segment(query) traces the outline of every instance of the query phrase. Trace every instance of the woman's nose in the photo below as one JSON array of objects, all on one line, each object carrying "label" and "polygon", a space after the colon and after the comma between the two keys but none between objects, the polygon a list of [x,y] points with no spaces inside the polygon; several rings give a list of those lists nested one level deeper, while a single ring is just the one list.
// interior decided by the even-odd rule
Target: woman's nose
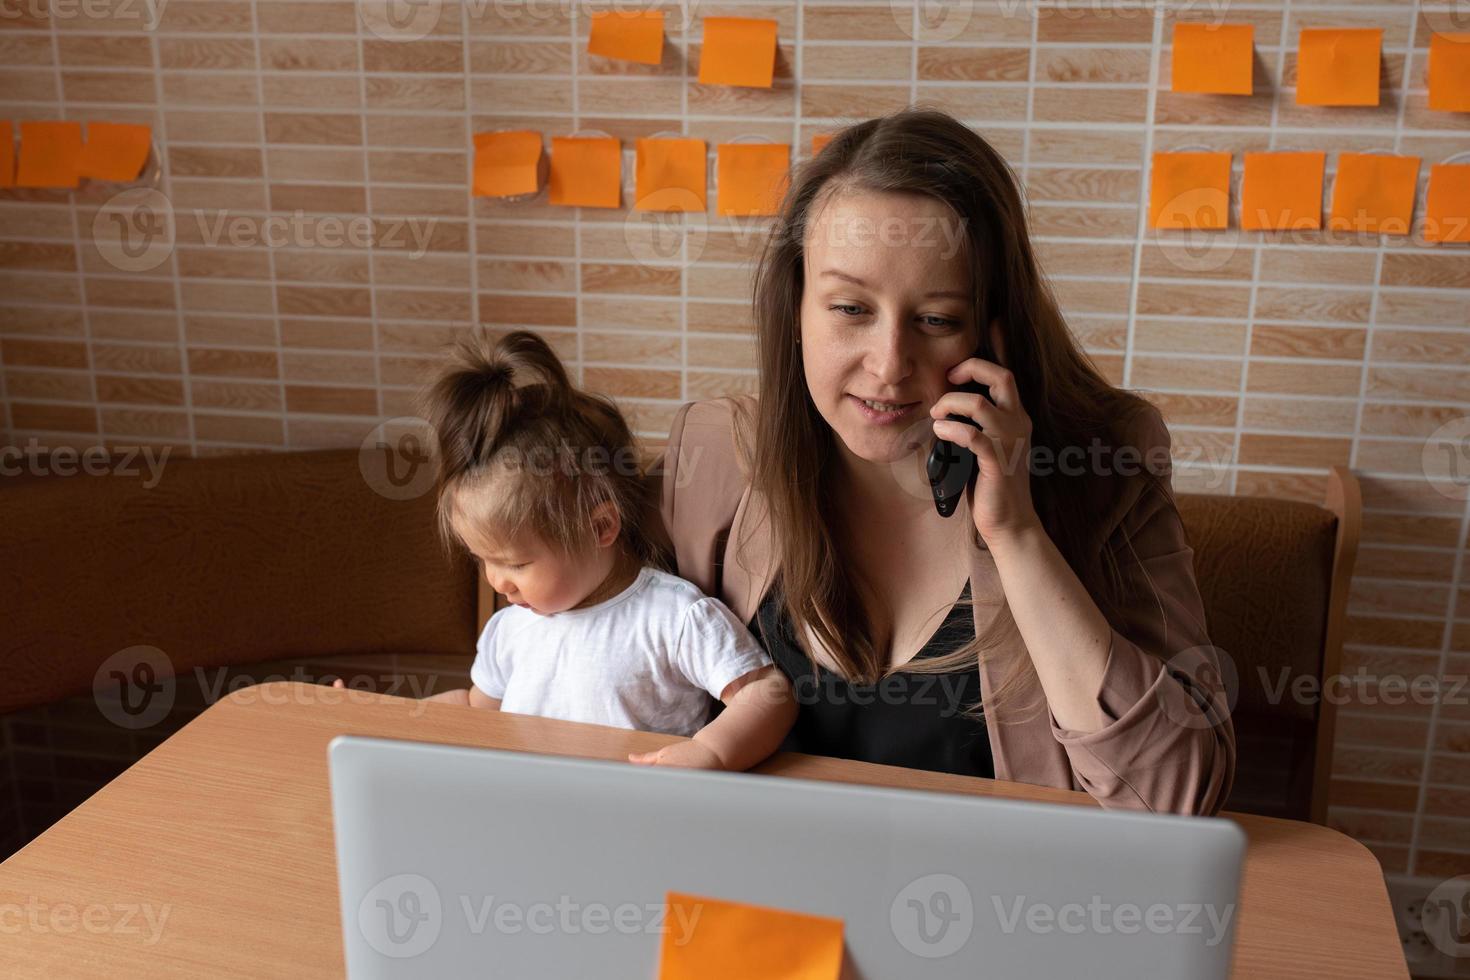
[{"label": "woman's nose", "polygon": [[871,345],[867,353],[867,366],[870,373],[884,384],[895,385],[903,381],[912,372],[912,362],[908,345],[909,340],[907,331],[903,329],[903,325],[890,317],[884,317],[871,333]]}]

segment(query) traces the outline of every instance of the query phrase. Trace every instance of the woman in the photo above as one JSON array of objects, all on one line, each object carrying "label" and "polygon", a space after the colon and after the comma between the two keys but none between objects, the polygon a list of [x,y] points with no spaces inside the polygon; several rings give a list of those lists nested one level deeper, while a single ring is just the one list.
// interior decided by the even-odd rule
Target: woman
[{"label": "woman", "polygon": [[[754,294],[761,396],[688,403],[675,416],[664,461],[662,511],[679,573],[722,600],[750,625],[793,682],[801,710],[785,749],[1085,790],[1105,806],[1202,815],[1218,812],[1232,784],[1235,744],[1186,540],[1169,483],[1169,435],[1156,408],[1104,380],[1074,342],[1036,263],[1014,177],[998,153],[968,128],[941,112],[911,109],[849,127],[795,173],[757,270]],[[937,514],[923,468],[936,437],[973,451],[979,470],[952,518]],[[955,389],[974,381],[988,387],[988,397]]]}]

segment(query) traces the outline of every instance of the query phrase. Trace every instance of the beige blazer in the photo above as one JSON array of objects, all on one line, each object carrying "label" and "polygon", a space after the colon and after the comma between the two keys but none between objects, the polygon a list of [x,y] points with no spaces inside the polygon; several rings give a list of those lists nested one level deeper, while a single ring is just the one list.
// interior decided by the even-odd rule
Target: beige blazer
[{"label": "beige blazer", "polygon": [[[1099,544],[1117,549],[1124,572],[1152,583],[1153,591],[1112,625],[1112,643],[1097,700],[1111,723],[1097,732],[1081,733],[1060,728],[1049,709],[1037,710],[1043,699],[1035,671],[1028,671],[1030,688],[996,709],[984,708],[997,779],[1086,791],[1105,807],[1189,814],[1213,814],[1222,807],[1234,776],[1235,738],[1219,685],[1219,665],[1209,642],[1189,545],[1173,499],[1128,489],[1100,530]],[[661,513],[680,575],[721,600],[748,623],[774,579],[777,556],[761,495],[753,492],[734,443],[732,398],[683,404],[675,416],[662,463]],[[1004,596],[994,561],[983,547],[971,547],[970,572],[977,636],[991,623]],[[1004,670],[995,666],[1009,656],[1028,656],[1019,634],[1013,628],[1005,645],[981,665],[982,705]],[[1167,428],[1157,410],[1147,413],[1131,442],[1150,459],[1149,450],[1170,445]],[[1193,700],[1176,667],[1207,689]]]}]

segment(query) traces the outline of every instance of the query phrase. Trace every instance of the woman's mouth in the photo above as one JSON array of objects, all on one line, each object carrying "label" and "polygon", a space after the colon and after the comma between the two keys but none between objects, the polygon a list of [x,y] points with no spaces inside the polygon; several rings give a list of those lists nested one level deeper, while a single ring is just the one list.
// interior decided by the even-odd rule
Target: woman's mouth
[{"label": "woman's mouth", "polygon": [[848,396],[870,422],[882,425],[895,423],[909,415],[920,402],[889,402],[862,398],[849,394]]}]

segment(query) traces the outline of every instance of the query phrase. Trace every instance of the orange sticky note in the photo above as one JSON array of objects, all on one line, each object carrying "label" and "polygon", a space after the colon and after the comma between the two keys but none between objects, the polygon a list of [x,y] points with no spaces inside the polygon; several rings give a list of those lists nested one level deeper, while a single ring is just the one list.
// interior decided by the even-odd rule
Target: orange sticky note
[{"label": "orange sticky note", "polygon": [[614,11],[593,13],[588,48],[590,54],[654,65],[661,64],[664,32],[664,13],[659,9],[628,12]]},{"label": "orange sticky note", "polygon": [[1299,230],[1320,229],[1325,158],[1324,152],[1246,152],[1244,156],[1244,169],[1241,192],[1241,228],[1248,230]]},{"label": "orange sticky note", "polygon": [[1215,24],[1176,22],[1173,35],[1172,62],[1172,91],[1180,92],[1249,95],[1253,94],[1253,24]]},{"label": "orange sticky note", "polygon": [[1470,33],[1436,34],[1431,37],[1428,65],[1428,105],[1431,110],[1465,112],[1470,110]]},{"label": "orange sticky note", "polygon": [[698,79],[698,83],[770,88],[772,84],[777,43],[777,24],[776,20],[729,17],[706,17],[703,22],[704,37]]},{"label": "orange sticky note", "polygon": [[0,187],[15,187],[15,153],[13,123],[9,120],[2,120],[0,124]]},{"label": "orange sticky note", "polygon": [[612,137],[553,137],[550,167],[550,201],[552,205],[616,208],[620,206],[621,162],[621,141]]},{"label": "orange sticky note", "polygon": [[1380,103],[1380,58],[1382,30],[1377,28],[1349,29],[1316,29],[1304,28],[1300,31],[1297,61],[1296,103],[1304,105],[1375,106]]},{"label": "orange sticky note", "polygon": [[542,151],[542,136],[537,131],[509,131],[474,134],[475,157],[472,195],[500,197],[533,194],[539,189],[539,168]]},{"label": "orange sticky note", "polygon": [[707,145],[703,139],[640,138],[636,142],[635,165],[635,209],[646,211],[685,212],[703,212],[706,208]]},{"label": "orange sticky note", "polygon": [[21,141],[16,186],[39,188],[76,188],[79,183],[78,167],[83,145],[81,126],[78,122],[53,121],[23,122],[21,124]]},{"label": "orange sticky note", "polygon": [[1164,153],[1154,153],[1150,182],[1150,227],[1164,229],[1225,229],[1228,223],[1229,183],[1232,155],[1228,152],[1190,152]]},{"label": "orange sticky note", "polygon": [[661,945],[659,980],[839,980],[843,958],[843,920],[668,891],[666,925]]},{"label": "orange sticky note", "polygon": [[1420,157],[1414,156],[1399,156],[1375,154],[1341,153],[1338,157],[1329,221],[1331,230],[1374,232],[1390,235],[1405,235],[1409,233]]},{"label": "orange sticky note", "polygon": [[835,138],[835,134],[815,134],[812,139],[812,155],[814,156],[820,153],[825,146]]},{"label": "orange sticky note", "polygon": [[775,215],[785,192],[790,168],[790,146],[786,144],[722,144],[717,147],[717,213],[721,215]]},{"label": "orange sticky note", "polygon": [[1431,167],[1430,180],[1426,195],[1425,239],[1432,242],[1461,243],[1470,242],[1470,164],[1436,164]]},{"label": "orange sticky note", "polygon": [[150,152],[151,130],[149,126],[137,124],[121,124],[102,122],[91,122],[87,124],[86,137],[78,167],[78,176],[99,180],[121,182],[136,180],[141,172]]}]

